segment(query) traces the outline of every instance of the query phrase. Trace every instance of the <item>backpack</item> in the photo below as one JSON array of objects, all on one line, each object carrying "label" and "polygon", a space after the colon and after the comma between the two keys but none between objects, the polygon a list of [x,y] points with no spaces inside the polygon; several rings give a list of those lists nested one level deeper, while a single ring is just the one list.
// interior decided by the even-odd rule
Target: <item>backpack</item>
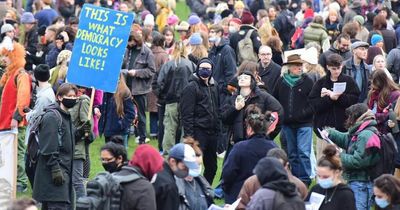
[{"label": "backpack", "polygon": [[[57,110],[53,107],[46,107],[43,113],[36,117],[32,123],[30,129],[28,136],[27,144],[26,159],[26,164],[27,170],[34,172],[35,171],[39,156],[40,152],[40,146],[39,148],[40,141],[39,136],[41,125],[42,121],[43,123],[43,118],[46,113],[51,112],[55,114],[57,116],[58,120],[58,140],[57,138],[59,148],[62,147],[62,137],[63,133],[62,126],[62,119],[61,115],[58,110]],[[33,178],[34,174],[32,174]]]},{"label": "backpack", "polygon": [[[31,88],[30,101],[29,108],[32,109],[34,108],[37,98],[37,90],[38,84],[36,80],[29,75],[30,82],[31,84]],[[21,73],[25,73],[21,71],[20,72],[20,73],[16,75],[14,79],[14,83],[17,88],[18,85],[18,77]],[[23,71],[25,71],[24,69]]]},{"label": "backpack", "polygon": [[135,168],[123,166],[122,168],[130,171],[134,173],[127,175],[118,175],[114,173],[112,174],[106,171],[98,173],[95,178],[87,183],[87,195],[78,199],[76,203],[76,210],[120,210],[121,206],[121,199],[123,191],[122,183],[127,183],[135,181],[139,179],[144,178]]},{"label": "backpack", "polygon": [[369,130],[373,132],[379,137],[381,145],[381,148],[376,150],[379,153],[380,157],[379,161],[374,165],[367,169],[368,175],[371,181],[375,180],[375,179],[383,174],[393,174],[395,169],[395,161],[398,151],[397,145],[391,133],[383,134],[376,130],[377,129],[366,128],[366,130]]},{"label": "backpack", "polygon": [[253,43],[251,38],[252,32],[253,34],[254,29],[252,29],[248,31],[243,39],[238,42],[238,59],[239,63],[241,63],[246,60],[248,61],[252,61],[257,62],[258,60],[258,58],[254,50]]},{"label": "backpack", "polygon": [[275,191],[276,193],[273,199],[273,206],[272,210],[305,210],[305,206],[304,202],[298,195],[291,197],[286,196],[282,193],[278,191]]}]

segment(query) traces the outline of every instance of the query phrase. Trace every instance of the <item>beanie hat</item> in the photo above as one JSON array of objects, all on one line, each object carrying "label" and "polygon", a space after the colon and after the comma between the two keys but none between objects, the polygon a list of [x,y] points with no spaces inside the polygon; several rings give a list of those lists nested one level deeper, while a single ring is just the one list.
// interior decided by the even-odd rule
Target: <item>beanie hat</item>
[{"label": "beanie hat", "polygon": [[378,42],[382,42],[383,40],[383,39],[382,35],[378,34],[374,34],[371,38],[371,45],[373,46],[377,44]]},{"label": "beanie hat", "polygon": [[243,10],[242,19],[241,17],[242,24],[248,24],[250,25],[254,23],[254,18],[253,16],[249,11],[245,10],[244,12]]},{"label": "beanie hat", "polygon": [[233,22],[239,25],[243,24],[242,23],[242,21],[238,18],[233,18],[228,22]]},{"label": "beanie hat", "polygon": [[145,16],[145,21],[144,19],[143,25],[148,26],[154,26],[155,24],[154,20],[154,16],[151,14],[149,14]]},{"label": "beanie hat", "polygon": [[221,14],[220,14],[222,19],[227,17],[232,14],[232,11],[228,9],[223,11],[222,10]]},{"label": "beanie hat", "polygon": [[145,10],[141,13],[141,17],[140,15],[142,21],[144,21],[146,16],[149,14],[152,14],[147,10]]},{"label": "beanie hat", "polygon": [[181,21],[179,25],[175,26],[175,30],[180,31],[188,31],[189,29],[189,25],[190,27],[189,23],[188,23],[185,21]]},{"label": "beanie hat", "polygon": [[202,39],[201,35],[199,34],[201,33],[193,33],[189,40],[189,44],[192,45],[201,45],[203,40]]},{"label": "beanie hat", "polygon": [[364,25],[365,21],[363,16],[359,15],[357,15],[353,17],[353,20],[358,22],[361,26]]},{"label": "beanie hat", "polygon": [[208,63],[211,64],[212,68],[214,67],[214,64],[212,60],[207,57],[204,57],[202,58],[198,61],[197,66],[196,73],[198,73],[198,71],[200,64],[204,63]]},{"label": "beanie hat", "polygon": [[191,26],[197,24],[201,22],[201,18],[200,20],[199,16],[195,15],[191,15],[188,20],[189,25]]},{"label": "beanie hat", "polygon": [[4,24],[1,28],[1,34],[3,34],[7,32],[14,31],[14,27],[10,24]]},{"label": "beanie hat", "polygon": [[178,16],[177,16],[174,14],[170,15],[167,19],[167,23],[169,26],[177,24],[180,20],[179,20]]},{"label": "beanie hat", "polygon": [[44,82],[48,81],[50,77],[50,67],[48,65],[44,64],[41,64],[37,66],[34,71],[34,76],[37,81]]},{"label": "beanie hat", "polygon": [[234,9],[244,9],[245,7],[244,3],[242,2],[244,1],[236,1],[234,5]]},{"label": "beanie hat", "polygon": [[20,20],[21,23],[23,24],[32,23],[36,23],[36,21],[33,14],[30,12],[24,12]]}]

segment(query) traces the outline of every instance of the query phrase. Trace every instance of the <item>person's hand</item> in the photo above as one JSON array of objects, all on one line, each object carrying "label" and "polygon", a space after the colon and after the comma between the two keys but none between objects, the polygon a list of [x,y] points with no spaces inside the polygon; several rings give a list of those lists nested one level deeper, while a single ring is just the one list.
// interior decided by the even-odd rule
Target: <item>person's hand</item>
[{"label": "person's hand", "polygon": [[11,126],[10,124],[11,129],[19,128],[18,127],[18,121],[14,119],[11,120]]},{"label": "person's hand", "polygon": [[322,88],[321,91],[321,98],[326,96],[329,95],[329,90],[325,88]]},{"label": "person's hand", "polygon": [[338,99],[342,93],[337,93],[331,92],[329,95],[330,99],[335,101],[338,100]]},{"label": "person's hand", "polygon": [[236,97],[235,104],[235,108],[236,110],[240,110],[244,108],[245,104],[245,100],[244,100],[243,96],[239,95]]},{"label": "person's hand", "polygon": [[134,77],[136,74],[136,70],[129,70],[128,73],[130,76]]},{"label": "person's hand", "polygon": [[388,120],[388,127],[392,128],[395,127],[395,123],[391,120]]},{"label": "person's hand", "polygon": [[69,41],[69,37],[67,33],[67,32],[64,31],[60,33],[61,36],[62,34],[64,42],[68,42]]},{"label": "person's hand", "polygon": [[64,184],[65,180],[61,169],[59,168],[57,169],[53,169],[51,173],[52,177],[53,184],[57,186],[60,186]]},{"label": "person's hand", "polygon": [[96,107],[94,110],[94,112],[97,118],[100,118],[101,117],[101,113],[99,109],[99,108]]}]

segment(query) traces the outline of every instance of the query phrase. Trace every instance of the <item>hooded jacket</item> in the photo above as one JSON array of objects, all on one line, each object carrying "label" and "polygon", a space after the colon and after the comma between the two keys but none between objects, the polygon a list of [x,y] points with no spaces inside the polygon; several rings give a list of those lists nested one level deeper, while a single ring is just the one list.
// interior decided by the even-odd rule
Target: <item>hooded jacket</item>
[{"label": "hooded jacket", "polygon": [[[305,209],[304,203],[298,194],[295,184],[289,182],[288,177],[286,171],[283,166],[278,159],[269,157],[265,157],[259,161],[255,168],[254,167],[254,172],[263,187],[255,193],[247,207],[248,210],[252,210],[273,209],[279,204],[286,201],[287,203],[287,207],[292,207],[287,209],[300,210]],[[285,198],[282,201],[281,198]]]},{"label": "hooded jacket", "polygon": [[330,48],[325,52],[320,55],[318,63],[324,68],[326,72],[328,72],[327,65],[326,67],[327,59],[328,57],[333,54],[338,54],[343,58],[341,59],[346,60],[350,58],[351,58],[352,54],[349,50],[345,52],[343,52],[336,48],[337,42],[333,43]]},{"label": "hooded jacket", "polygon": [[[151,183],[149,182],[155,174],[163,170],[163,159],[158,152],[153,147],[149,145],[143,144],[138,147],[129,162],[128,167],[123,167],[122,170],[116,173],[118,175],[126,175],[137,172],[140,176],[144,176],[146,178],[139,179],[132,182],[122,184],[123,189],[122,193],[121,202],[122,206],[121,207],[122,210],[157,210],[156,202],[156,198],[155,191]],[[129,166],[134,168],[137,170],[129,170]]]},{"label": "hooded jacket", "polygon": [[324,46],[323,45],[324,40],[328,38],[328,35],[324,26],[321,24],[315,23],[313,22],[309,24],[309,25],[304,31],[304,44],[306,45],[311,42],[317,42],[320,46]]},{"label": "hooded jacket", "polygon": [[378,136],[372,131],[365,128],[376,129],[377,122],[375,120],[374,114],[369,109],[368,112],[364,113],[353,126],[348,129],[348,132],[340,132],[334,129],[328,129],[329,137],[336,145],[346,150],[340,154],[341,161],[344,169],[343,175],[346,181],[350,182],[353,181],[369,181],[367,169],[378,162],[380,157],[378,153],[370,152],[372,148],[380,148],[380,141]]},{"label": "hooded jacket", "polygon": [[24,58],[25,56],[25,51],[23,46],[18,43],[14,42],[14,48],[11,52],[3,48],[2,55],[6,56],[11,60],[11,64],[7,66],[5,73],[2,76],[0,83],[0,88],[3,88],[0,105],[0,130],[9,130],[11,127],[11,120],[14,119],[19,122],[19,127],[23,126],[27,124],[25,117],[24,109],[29,107],[30,103],[31,89],[31,81],[30,77],[24,68],[26,62]]}]

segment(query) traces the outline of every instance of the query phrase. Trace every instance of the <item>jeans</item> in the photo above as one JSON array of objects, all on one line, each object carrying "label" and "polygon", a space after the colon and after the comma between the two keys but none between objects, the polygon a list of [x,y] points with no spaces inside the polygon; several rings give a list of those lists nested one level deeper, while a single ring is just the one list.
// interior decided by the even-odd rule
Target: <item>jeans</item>
[{"label": "jeans", "polygon": [[133,100],[137,107],[138,119],[138,133],[137,133],[139,137],[139,143],[145,143],[146,135],[146,112],[145,114],[146,108],[147,99],[146,95],[133,95]]},{"label": "jeans", "polygon": [[355,198],[356,206],[357,210],[370,210],[372,206],[373,187],[373,183],[368,181],[363,182],[359,181],[352,181],[348,183],[349,186],[352,190],[354,194]]},{"label": "jeans", "polygon": [[45,210],[70,210],[72,209],[70,204],[69,204],[65,202],[43,202],[42,204],[42,208],[40,209]]},{"label": "jeans", "polygon": [[169,104],[166,104],[165,108],[164,123],[164,132],[163,145],[163,149],[164,155],[167,155],[170,149],[174,146],[176,142],[175,143],[177,132],[175,131],[177,131],[179,124],[179,122],[178,103],[173,103]]},{"label": "jeans", "polygon": [[82,159],[74,159],[73,162],[73,166],[72,181],[74,189],[76,193],[76,197],[77,201],[80,197],[82,197],[86,195],[86,189],[84,184],[85,180],[85,179],[83,176],[83,166],[84,160]]},{"label": "jeans", "polygon": [[18,134],[17,139],[18,137],[17,156],[17,185],[24,187],[26,187],[28,183],[28,178],[25,171],[25,154],[26,150],[25,139],[26,127],[19,127],[18,130]]},{"label": "jeans", "polygon": [[217,154],[218,134],[214,132],[197,128],[194,128],[194,139],[195,139],[199,142],[201,150],[202,150],[203,154],[204,172],[204,176],[211,186],[217,170]]},{"label": "jeans", "polygon": [[301,180],[309,185],[311,182],[310,178],[312,174],[311,165],[312,138],[312,127],[306,127],[294,128],[284,125],[283,130],[285,137],[287,141],[287,145],[289,160],[292,170],[293,175],[297,177]]},{"label": "jeans", "polygon": [[159,104],[157,105],[158,109],[158,145],[159,151],[160,151],[164,150],[162,148],[164,132],[164,126],[163,122],[164,122],[165,109],[165,105],[161,105]]},{"label": "jeans", "polygon": [[158,133],[158,113],[156,112],[151,112],[149,113],[150,117],[150,136],[152,137],[156,137]]}]

